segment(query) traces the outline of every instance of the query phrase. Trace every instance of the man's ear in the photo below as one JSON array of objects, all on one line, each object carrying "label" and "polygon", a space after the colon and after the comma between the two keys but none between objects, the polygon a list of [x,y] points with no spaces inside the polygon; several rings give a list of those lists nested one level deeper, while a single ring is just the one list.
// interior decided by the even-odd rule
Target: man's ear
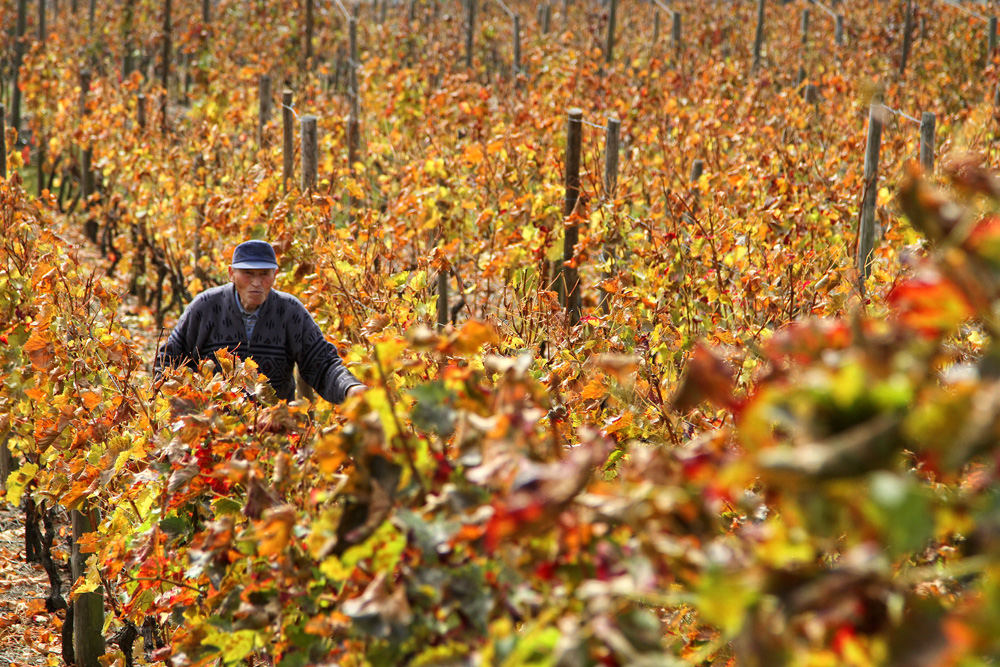
[{"label": "man's ear", "polygon": [[231,265],[228,267],[228,275],[231,282],[234,282],[234,270]]}]

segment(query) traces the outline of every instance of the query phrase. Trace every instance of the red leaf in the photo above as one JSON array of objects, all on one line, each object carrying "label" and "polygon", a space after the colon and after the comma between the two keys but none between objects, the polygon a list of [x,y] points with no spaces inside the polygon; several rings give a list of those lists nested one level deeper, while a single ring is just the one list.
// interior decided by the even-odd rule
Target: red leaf
[{"label": "red leaf", "polygon": [[947,333],[975,314],[975,310],[963,292],[951,282],[938,275],[928,274],[910,279],[896,286],[889,294],[887,300],[896,311],[901,322],[928,337],[936,337]]},{"label": "red leaf", "polygon": [[740,403],[733,394],[735,383],[735,375],[733,369],[708,348],[700,344],[695,347],[687,363],[685,375],[673,400],[673,408],[681,412],[686,412],[707,400],[717,406],[732,410],[737,409]]}]

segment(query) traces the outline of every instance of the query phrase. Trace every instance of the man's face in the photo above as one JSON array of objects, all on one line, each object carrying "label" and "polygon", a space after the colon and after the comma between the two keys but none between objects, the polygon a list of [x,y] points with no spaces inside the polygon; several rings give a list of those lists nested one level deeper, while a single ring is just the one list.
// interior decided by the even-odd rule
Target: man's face
[{"label": "man's face", "polygon": [[277,269],[235,269],[229,266],[229,277],[234,284],[242,305],[247,312],[254,312],[266,299],[273,285]]}]

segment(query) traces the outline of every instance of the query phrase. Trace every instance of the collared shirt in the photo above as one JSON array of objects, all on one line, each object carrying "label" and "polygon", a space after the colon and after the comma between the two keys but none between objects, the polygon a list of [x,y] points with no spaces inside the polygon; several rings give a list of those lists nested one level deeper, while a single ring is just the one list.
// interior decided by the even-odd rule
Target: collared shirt
[{"label": "collared shirt", "polygon": [[247,338],[248,342],[251,339],[253,331],[258,321],[258,318],[261,307],[259,307],[252,313],[247,312],[240,301],[238,294],[237,295],[236,301],[245,326]]}]

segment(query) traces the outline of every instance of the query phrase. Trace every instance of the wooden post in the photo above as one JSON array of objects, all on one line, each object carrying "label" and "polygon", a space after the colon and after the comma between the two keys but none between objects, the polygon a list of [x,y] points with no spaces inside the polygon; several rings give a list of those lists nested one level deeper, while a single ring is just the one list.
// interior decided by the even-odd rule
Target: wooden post
[{"label": "wooden post", "polygon": [[[358,88],[357,70],[359,61],[357,35],[357,18],[354,16],[349,18],[349,77],[350,113],[347,123],[348,161],[350,173],[354,174],[354,164],[359,160],[360,146],[360,98]],[[348,193],[347,202],[348,209],[353,208],[353,198]],[[435,3],[436,8],[439,3]]]},{"label": "wooden post", "polygon": [[606,38],[605,51],[605,61],[609,66],[613,61],[613,52],[615,41],[615,35],[617,15],[618,0],[610,0],[609,14]]},{"label": "wooden post", "polygon": [[[89,145],[80,148],[81,193],[82,209],[86,212],[90,206],[90,197],[94,192],[93,173],[91,168],[92,158],[92,149]],[[87,101],[91,79],[91,74],[89,70],[82,70],[80,74],[80,86],[79,111],[81,120],[88,115]],[[98,230],[97,223],[89,217],[84,224],[85,235],[93,242],[97,242]]]},{"label": "wooden post", "polygon": [[900,61],[899,72],[900,76],[904,76],[907,64],[911,45],[912,23],[912,0],[906,0],[905,14],[903,28],[902,49]]},{"label": "wooden post", "polygon": [[192,79],[191,72],[191,54],[183,53],[181,60],[184,72],[182,94],[181,98],[184,105],[188,106],[190,105],[189,92]]},{"label": "wooden post", "polygon": [[439,268],[437,276],[437,290],[438,294],[437,309],[437,328],[439,331],[444,329],[448,322],[449,296],[448,274],[447,270],[443,268]]},{"label": "wooden post", "polygon": [[518,79],[521,69],[521,38],[520,15],[516,13],[513,17],[513,52],[512,75],[512,79],[517,86],[519,79]]},{"label": "wooden post", "polygon": [[290,181],[294,176],[294,165],[293,161],[294,149],[294,134],[292,101],[293,95],[292,90],[283,90],[282,99],[283,139],[283,182],[285,191],[288,191]]},{"label": "wooden post", "polygon": [[543,5],[542,16],[542,27],[541,31],[543,35],[547,35],[550,31],[551,11],[551,5],[547,2]]},{"label": "wooden post", "polygon": [[815,105],[818,104],[819,95],[818,94],[818,87],[812,83],[808,83],[805,88],[804,93],[804,98],[806,103]]},{"label": "wooden post", "polygon": [[877,183],[880,153],[883,108],[881,104],[875,103],[870,106],[869,122],[864,165],[864,180],[861,217],[858,238],[856,262],[862,277],[862,291],[864,280],[868,279],[875,238],[875,226],[876,206],[878,187]]},{"label": "wooden post", "polygon": [[[105,644],[103,632],[104,621],[103,588],[99,586],[96,591],[79,595],[73,603],[73,645],[77,667],[101,667],[99,659],[105,652]],[[97,527],[95,519],[96,509],[88,509],[85,503],[84,510],[71,510],[71,518],[73,541],[71,560],[71,569],[74,582],[86,574],[86,554],[80,552],[79,544],[83,536],[96,531]]]},{"label": "wooden post", "polygon": [[474,34],[475,26],[477,0],[467,0],[468,4],[467,21],[466,46],[466,67],[471,69],[473,65]]},{"label": "wooden post", "polygon": [[45,150],[46,141],[43,127],[39,127],[39,130],[35,138],[36,148],[37,184],[36,192],[39,197],[42,195],[45,180],[44,176]]},{"label": "wooden post", "polygon": [[[577,107],[569,110],[566,153],[565,193],[564,216],[568,221],[575,212],[580,194],[580,176],[583,111]],[[564,300],[564,304],[568,314],[570,326],[575,326],[580,322],[581,298],[577,267],[570,265],[575,257],[575,247],[579,239],[578,223],[574,222],[565,225],[563,263],[561,270],[561,284],[560,295]]]},{"label": "wooden post", "polygon": [[123,11],[122,28],[122,39],[125,52],[123,62],[123,77],[128,79],[135,68],[134,56],[135,48],[133,36],[134,28],[134,18],[135,14],[134,10],[135,0],[126,0]]},{"label": "wooden post", "polygon": [[46,0],[38,0],[38,13],[37,38],[40,43],[45,44],[47,34],[46,21]]},{"label": "wooden post", "polygon": [[801,16],[801,42],[803,47],[808,45],[809,26],[810,14],[808,9],[803,9]]},{"label": "wooden post", "polygon": [[605,161],[605,171],[604,178],[606,191],[608,200],[613,200],[617,189],[619,166],[620,138],[620,129],[621,123],[619,119],[609,117],[606,132]]},{"label": "wooden post", "polygon": [[935,114],[930,112],[923,112],[920,127],[920,150],[919,155],[920,163],[925,173],[932,174],[934,170],[935,154],[935,140],[936,118]]},{"label": "wooden post", "polygon": [[660,31],[661,27],[661,12],[658,8],[654,10],[654,18],[653,33],[651,42],[655,45],[659,42]]},{"label": "wooden post", "polygon": [[[620,120],[616,118],[609,118],[606,133],[605,158],[605,172],[604,177],[605,183],[606,201],[613,204],[615,200],[618,180],[620,138]],[[602,310],[606,315],[609,311],[609,295],[601,289],[600,296],[600,304]],[[605,242],[603,252],[605,261],[614,253],[612,244]],[[611,274],[606,274],[604,278],[610,278]]]},{"label": "wooden post", "polygon": [[919,28],[919,36],[921,40],[925,39],[927,35],[927,21],[926,16],[921,15],[920,19]]},{"label": "wooden post", "polygon": [[836,16],[835,29],[835,43],[839,46],[844,46],[844,17],[841,13]]},{"label": "wooden post", "polygon": [[197,207],[198,219],[193,231],[193,269],[195,277],[202,281],[206,276],[197,262],[202,255],[201,246],[201,230],[206,219],[207,201],[207,171],[203,154],[198,152],[192,163],[193,176],[198,188],[200,202]]},{"label": "wooden post", "polygon": [[21,115],[21,93],[19,85],[20,69],[24,52],[24,37],[26,29],[27,0],[18,0],[15,35],[15,50],[11,118],[11,126],[20,133]]},{"label": "wooden post", "polygon": [[94,27],[96,11],[96,0],[90,0],[89,4],[88,15],[88,33],[92,35]]},{"label": "wooden post", "polygon": [[704,173],[704,161],[701,159],[695,159],[692,164],[689,180],[691,183],[696,184]]},{"label": "wooden post", "polygon": [[314,0],[305,0],[305,16],[304,53],[303,72],[307,72],[313,57],[314,14]]},{"label": "wooden post", "polygon": [[753,62],[752,69],[754,72],[758,71],[761,63],[761,53],[764,37],[765,9],[765,0],[758,0],[757,24],[753,52]]},{"label": "wooden post", "polygon": [[265,141],[265,129],[272,116],[272,104],[271,77],[267,74],[262,74],[259,80],[259,109],[258,132],[258,148],[263,148]]},{"label": "wooden post", "polygon": [[168,94],[164,90],[160,95],[161,127],[161,131],[162,135],[166,136],[169,130],[168,117]]},{"label": "wooden post", "polygon": [[211,22],[211,4],[212,0],[202,0],[202,22],[205,27],[210,26]]},{"label": "wooden post", "polygon": [[[0,178],[7,179],[7,162],[6,139],[6,109],[4,104],[0,103]],[[6,446],[4,442],[4,447]]]},{"label": "wooden post", "polygon": [[168,88],[171,55],[172,48],[171,41],[171,8],[172,0],[164,0],[163,27],[163,35],[161,71],[161,85],[166,92]]},{"label": "wooden post", "polygon": [[359,119],[352,115],[348,117],[347,137],[348,139],[348,158],[349,168],[352,174],[354,173],[354,164],[359,161],[360,143],[360,126]]},{"label": "wooden post", "polygon": [[349,61],[348,65],[349,77],[349,89],[351,114],[357,119],[359,110],[359,97],[357,71],[359,60],[357,34],[357,18],[353,16],[348,20],[349,28]]},{"label": "wooden post", "polygon": [[385,23],[387,16],[387,8],[388,0],[382,0],[379,17],[379,24],[381,25]]},{"label": "wooden post", "polygon": [[997,49],[997,17],[989,17],[988,34],[987,64],[991,63]]},{"label": "wooden post", "polygon": [[16,470],[18,466],[17,462],[14,458],[9,446],[10,434],[9,432],[0,435],[0,488],[6,488],[6,483],[10,474]]},{"label": "wooden post", "polygon": [[137,97],[137,122],[138,126],[141,130],[145,130],[147,124],[146,101],[146,96],[140,93]]},{"label": "wooden post", "polygon": [[672,45],[675,51],[675,53],[679,55],[682,47],[681,16],[680,12],[674,11],[672,14],[672,20],[671,35]]},{"label": "wooden post", "polygon": [[306,115],[300,118],[301,132],[301,158],[302,166],[301,185],[303,192],[314,190],[317,183],[318,161],[318,147],[317,118],[313,115]]},{"label": "wooden post", "polygon": [[416,0],[409,0],[408,15],[408,24],[412,24],[416,17]]}]

